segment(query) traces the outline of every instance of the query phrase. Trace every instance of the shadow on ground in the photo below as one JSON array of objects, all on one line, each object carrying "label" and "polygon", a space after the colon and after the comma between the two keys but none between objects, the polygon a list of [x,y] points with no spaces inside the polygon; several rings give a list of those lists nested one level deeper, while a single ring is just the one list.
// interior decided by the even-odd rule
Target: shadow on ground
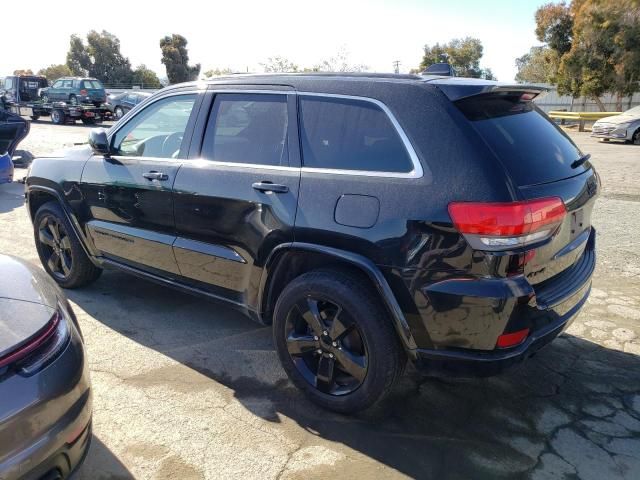
[{"label": "shadow on ground", "polygon": [[[304,398],[286,379],[273,350],[269,328],[263,327],[224,307],[201,300],[116,272],[106,272],[98,282],[84,290],[68,292],[71,299],[99,322],[137,342],[170,357],[232,390],[234,398],[254,415],[274,424],[290,418],[309,433],[344,445],[411,477],[429,478],[557,478],[577,476],[581,478],[640,478],[640,357],[612,350],[574,336],[563,335],[522,367],[499,377],[471,380],[425,379],[410,371],[384,404],[354,417],[341,416],[318,409]],[[343,476],[359,475],[352,463],[340,466]]]},{"label": "shadow on ground", "polygon": [[14,183],[4,184],[0,185],[0,213],[9,212],[21,207],[24,205],[24,185],[17,182],[22,174],[22,171],[16,171],[14,174]]},{"label": "shadow on ground", "polygon": [[84,462],[74,476],[74,480],[133,480],[134,476],[129,471],[99,438],[93,435],[90,448]]}]

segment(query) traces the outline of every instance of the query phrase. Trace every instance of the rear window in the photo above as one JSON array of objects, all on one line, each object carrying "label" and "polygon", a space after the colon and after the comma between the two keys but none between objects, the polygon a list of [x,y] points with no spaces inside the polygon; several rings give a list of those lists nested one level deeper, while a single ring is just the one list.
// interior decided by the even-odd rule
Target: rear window
[{"label": "rear window", "polygon": [[99,81],[95,80],[85,80],[84,79],[82,88],[87,89],[102,89],[103,87],[101,83]]},{"label": "rear window", "polygon": [[580,174],[589,168],[588,162],[574,168],[572,164],[584,155],[563,130],[547,117],[532,101],[520,101],[520,95],[489,94],[471,97],[457,101],[456,105],[470,121],[480,135],[499,158],[514,181],[520,186],[552,182]]},{"label": "rear window", "polygon": [[414,168],[410,157],[398,133],[387,114],[375,103],[357,99],[314,96],[301,97],[300,105],[301,113],[300,117],[301,139],[304,166],[314,168],[401,173],[411,172]]}]

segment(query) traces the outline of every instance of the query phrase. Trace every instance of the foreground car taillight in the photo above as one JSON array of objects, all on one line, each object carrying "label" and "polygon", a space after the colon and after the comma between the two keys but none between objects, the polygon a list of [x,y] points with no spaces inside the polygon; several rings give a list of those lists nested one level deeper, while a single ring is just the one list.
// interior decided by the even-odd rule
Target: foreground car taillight
[{"label": "foreground car taillight", "polygon": [[0,357],[0,369],[18,363],[21,373],[28,375],[38,370],[46,364],[59,352],[69,339],[70,333],[68,322],[63,314],[62,309],[58,309],[46,324],[34,338],[12,351]]},{"label": "foreground car taillight", "polygon": [[457,230],[462,233],[473,248],[480,250],[507,250],[522,247],[542,241],[552,236],[566,217],[566,208],[562,200],[556,197],[525,201],[500,203],[452,202],[448,206],[449,213]]}]

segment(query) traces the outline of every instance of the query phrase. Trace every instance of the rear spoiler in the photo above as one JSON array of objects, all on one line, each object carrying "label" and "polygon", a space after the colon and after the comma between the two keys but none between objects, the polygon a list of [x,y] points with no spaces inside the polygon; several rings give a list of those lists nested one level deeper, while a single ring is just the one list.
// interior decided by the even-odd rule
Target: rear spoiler
[{"label": "rear spoiler", "polygon": [[436,86],[452,101],[456,101],[465,98],[492,93],[514,93],[523,95],[527,95],[527,100],[532,100],[540,97],[546,94],[550,89],[543,86],[519,84],[508,84],[485,80],[464,78],[449,78],[437,77],[432,79],[428,79],[427,82]]}]

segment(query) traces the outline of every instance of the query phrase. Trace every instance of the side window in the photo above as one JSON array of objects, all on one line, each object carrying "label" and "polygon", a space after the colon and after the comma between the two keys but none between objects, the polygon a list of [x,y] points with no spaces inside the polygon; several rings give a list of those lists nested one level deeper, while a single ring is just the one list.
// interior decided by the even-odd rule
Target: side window
[{"label": "side window", "polygon": [[65,80],[63,83],[62,87],[65,88],[72,88],[73,82],[73,80]]},{"label": "side window", "polygon": [[129,120],[113,137],[112,146],[116,155],[134,157],[177,158],[181,148],[184,134],[196,99],[196,94],[186,94],[173,96],[159,100],[149,105],[138,114]]},{"label": "side window", "polygon": [[406,148],[388,115],[376,104],[363,100],[328,97],[302,96],[300,100],[301,141],[304,167],[398,173],[407,173],[412,171],[414,167]]},{"label": "side window", "polygon": [[202,148],[202,158],[218,161],[278,166],[288,166],[287,134],[288,130],[288,112],[286,95],[272,94],[217,94],[210,114]]},{"label": "side window", "polygon": [[12,78],[7,78],[5,81],[5,85],[3,86],[7,89],[12,89],[13,87],[13,80]]},{"label": "side window", "polygon": [[136,102],[136,96],[130,94],[126,96],[125,101],[129,102],[130,103],[135,104]]},{"label": "side window", "polygon": [[62,88],[63,81],[61,80],[59,80],[53,83],[52,88]]}]

